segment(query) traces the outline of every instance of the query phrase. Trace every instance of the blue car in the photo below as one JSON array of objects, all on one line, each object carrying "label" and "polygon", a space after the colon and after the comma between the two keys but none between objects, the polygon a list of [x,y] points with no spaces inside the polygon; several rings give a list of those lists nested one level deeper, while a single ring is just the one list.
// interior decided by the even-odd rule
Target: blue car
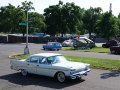
[{"label": "blue car", "polygon": [[56,42],[49,42],[45,45],[43,45],[43,49],[46,50],[57,50],[57,51],[61,49],[62,47],[62,45],[60,43]]}]

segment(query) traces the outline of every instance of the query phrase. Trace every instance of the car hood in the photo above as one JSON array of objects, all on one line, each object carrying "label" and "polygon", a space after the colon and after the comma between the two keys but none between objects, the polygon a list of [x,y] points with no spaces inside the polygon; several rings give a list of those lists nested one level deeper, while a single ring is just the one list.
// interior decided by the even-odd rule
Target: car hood
[{"label": "car hood", "polygon": [[80,69],[84,68],[88,65],[89,67],[89,64],[82,63],[78,62],[66,61],[68,62],[64,62],[55,64],[55,66],[56,66],[64,68],[73,69]]}]

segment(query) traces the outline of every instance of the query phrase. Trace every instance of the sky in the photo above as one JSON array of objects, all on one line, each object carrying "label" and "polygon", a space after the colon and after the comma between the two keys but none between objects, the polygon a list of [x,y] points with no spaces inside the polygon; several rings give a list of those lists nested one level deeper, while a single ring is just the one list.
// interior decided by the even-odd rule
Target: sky
[{"label": "sky", "polygon": [[[91,7],[95,7],[93,8],[97,7],[101,7],[103,10],[103,12],[109,11],[110,3],[112,3],[112,11],[115,16],[119,16],[118,15],[120,12],[120,0],[60,0],[64,2],[64,3],[69,2],[71,3],[72,2],[76,3],[74,4],[80,6],[82,8],[89,9]],[[49,7],[50,5],[54,5],[58,4],[59,0],[27,0],[28,1],[32,1],[33,2],[33,6],[35,9],[35,11],[41,14],[45,13],[44,12],[44,9]],[[10,3],[15,6],[21,5],[21,2],[24,2],[25,0],[0,0],[0,7],[3,6],[9,5],[7,4]]]}]

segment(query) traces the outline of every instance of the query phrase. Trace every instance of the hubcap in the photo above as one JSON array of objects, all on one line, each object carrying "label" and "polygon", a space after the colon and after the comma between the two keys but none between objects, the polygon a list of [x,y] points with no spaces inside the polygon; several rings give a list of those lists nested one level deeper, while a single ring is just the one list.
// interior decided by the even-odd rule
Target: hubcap
[{"label": "hubcap", "polygon": [[23,70],[21,70],[22,75],[25,76],[27,75],[27,71]]},{"label": "hubcap", "polygon": [[65,81],[65,77],[64,73],[60,72],[61,73],[58,73],[57,77],[59,82],[64,82]]},{"label": "hubcap", "polygon": [[110,52],[113,54],[115,54],[115,51],[113,50]]}]

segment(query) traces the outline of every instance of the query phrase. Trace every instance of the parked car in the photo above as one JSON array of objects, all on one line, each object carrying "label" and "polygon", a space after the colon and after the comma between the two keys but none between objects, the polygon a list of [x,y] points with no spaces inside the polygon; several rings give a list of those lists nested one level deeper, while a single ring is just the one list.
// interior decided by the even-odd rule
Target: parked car
[{"label": "parked car", "polygon": [[77,39],[74,39],[74,43],[73,44],[74,48],[85,48],[83,49],[91,48],[95,47],[95,42],[94,42],[88,38],[86,37],[80,37],[79,39],[75,38]]},{"label": "parked car", "polygon": [[43,49],[46,50],[60,50],[62,47],[61,43],[55,42],[48,42],[47,44],[43,45]]},{"label": "parked car", "polygon": [[120,43],[119,42],[115,40],[111,40],[103,44],[102,45],[103,48],[108,48],[112,46],[116,46]]},{"label": "parked car", "polygon": [[114,54],[120,54],[120,45],[116,46],[111,46],[110,49],[111,53]]},{"label": "parked car", "polygon": [[67,40],[66,39],[63,43],[62,41],[62,46],[65,47],[69,47],[73,46],[73,40],[71,39]]},{"label": "parked car", "polygon": [[21,73],[24,77],[25,76],[29,73],[31,73],[41,75],[52,77],[56,78],[59,82],[65,82],[67,78],[72,79],[81,79],[82,76],[87,75],[90,70],[89,66],[91,65],[89,64],[78,62],[76,62],[68,61],[63,55],[55,53],[40,53],[32,55],[26,59],[18,60],[12,60],[10,61],[11,67],[11,69],[19,71],[21,71]]},{"label": "parked car", "polygon": [[112,46],[109,41],[103,44],[102,45],[103,48],[108,48]]}]

